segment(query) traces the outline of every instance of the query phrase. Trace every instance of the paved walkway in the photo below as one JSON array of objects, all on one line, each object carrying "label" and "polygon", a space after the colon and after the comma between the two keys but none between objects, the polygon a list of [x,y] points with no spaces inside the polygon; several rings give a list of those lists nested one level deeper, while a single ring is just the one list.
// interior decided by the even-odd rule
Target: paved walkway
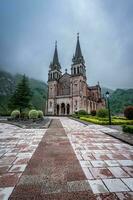
[{"label": "paved walkway", "polygon": [[100,200],[104,199],[109,200],[121,199],[122,200],[129,200],[133,199],[133,147],[109,136],[102,132],[102,128],[108,130],[104,127],[93,125],[86,126],[73,120],[66,118],[57,118],[52,121],[49,129],[45,131],[44,129],[29,130],[17,128],[13,126],[5,124],[0,124],[0,200],[12,199],[22,199],[26,200],[29,199],[68,200],[80,200],[95,199]]},{"label": "paved walkway", "polygon": [[116,199],[116,195],[120,199],[133,199],[133,147],[118,140],[107,135],[102,132],[111,132],[114,130],[102,126],[94,125],[90,125],[86,126],[78,122],[66,118],[62,118],[61,121],[64,127],[75,152],[84,172],[85,173],[91,188],[94,194],[105,193],[111,193],[115,195],[112,199]]},{"label": "paved walkway", "polygon": [[15,186],[18,182],[28,163],[34,153],[46,130],[42,129],[22,129],[15,126],[3,123],[0,123],[0,200],[7,200],[10,195],[12,192]]}]

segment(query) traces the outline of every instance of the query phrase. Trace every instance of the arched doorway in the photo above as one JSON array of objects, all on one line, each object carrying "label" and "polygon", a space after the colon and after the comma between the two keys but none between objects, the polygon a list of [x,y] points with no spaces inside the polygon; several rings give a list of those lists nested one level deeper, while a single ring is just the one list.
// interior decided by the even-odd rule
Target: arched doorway
[{"label": "arched doorway", "polygon": [[71,114],[70,113],[70,106],[71,105],[67,104],[67,115]]},{"label": "arched doorway", "polygon": [[57,104],[57,115],[59,115],[59,104]]},{"label": "arched doorway", "polygon": [[61,115],[65,115],[65,104],[63,102],[61,105]]}]

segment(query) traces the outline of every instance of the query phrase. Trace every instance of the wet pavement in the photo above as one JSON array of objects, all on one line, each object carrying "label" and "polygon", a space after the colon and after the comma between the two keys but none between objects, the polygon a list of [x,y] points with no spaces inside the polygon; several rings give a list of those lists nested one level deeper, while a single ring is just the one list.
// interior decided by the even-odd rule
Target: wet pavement
[{"label": "wet pavement", "polygon": [[[119,140],[109,136],[105,132],[112,133],[116,130],[108,128],[103,126],[95,125],[89,125],[87,126],[79,122],[66,118],[62,118],[61,121],[63,125],[75,152],[89,183],[92,190],[94,194],[109,193],[113,193],[120,199],[133,199],[133,146],[124,143]],[[115,197],[112,198],[115,199]]]},{"label": "wet pavement", "polygon": [[117,199],[124,200],[129,200],[133,199],[133,147],[105,134],[104,132],[112,132],[112,129],[96,125],[89,125],[87,126],[81,123],[65,117],[53,119],[49,129],[23,129],[10,125],[2,123],[0,125],[0,200],[12,199],[39,199],[62,200],[95,199],[100,200],[104,199],[109,200]]},{"label": "wet pavement", "polygon": [[46,130],[42,129],[22,129],[15,126],[3,123],[0,123],[0,200],[4,200],[8,199],[8,198],[12,192],[16,184],[18,183],[19,179],[24,171],[30,159],[34,153]]}]

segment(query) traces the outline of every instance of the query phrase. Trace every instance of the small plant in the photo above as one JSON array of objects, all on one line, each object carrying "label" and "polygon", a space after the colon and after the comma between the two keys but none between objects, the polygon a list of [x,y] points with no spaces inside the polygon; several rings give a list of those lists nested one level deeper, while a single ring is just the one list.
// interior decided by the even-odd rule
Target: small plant
[{"label": "small plant", "polygon": [[123,125],[123,131],[129,133],[133,133],[133,125]]},{"label": "small plant", "polygon": [[11,117],[14,119],[18,119],[20,116],[20,111],[18,110],[14,110],[13,112],[12,110]]},{"label": "small plant", "polygon": [[132,120],[133,118],[133,106],[130,106],[126,107],[124,111],[124,115],[127,119]]},{"label": "small plant", "polygon": [[80,115],[87,115],[88,113],[84,110],[79,110],[78,113]]},{"label": "small plant", "polygon": [[40,110],[38,110],[38,118],[43,118],[43,112]]},{"label": "small plant", "polygon": [[96,116],[96,110],[91,110],[91,113],[89,113],[93,116]]},{"label": "small plant", "polygon": [[97,113],[97,116],[101,118],[106,118],[108,115],[108,110],[104,108],[100,109]]},{"label": "small plant", "polygon": [[30,110],[29,113],[29,118],[32,119],[37,119],[38,117],[38,111],[33,109],[34,110]]}]

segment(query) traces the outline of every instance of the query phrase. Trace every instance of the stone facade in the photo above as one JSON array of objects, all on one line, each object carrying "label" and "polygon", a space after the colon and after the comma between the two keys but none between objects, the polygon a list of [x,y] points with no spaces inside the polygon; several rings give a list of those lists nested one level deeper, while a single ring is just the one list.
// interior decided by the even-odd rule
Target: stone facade
[{"label": "stone facade", "polygon": [[62,74],[61,69],[61,65],[60,65],[58,57],[57,44],[56,42],[55,49],[53,60],[50,64],[49,68],[48,79],[48,93],[47,110],[47,114],[50,115],[70,115],[76,112],[76,111],[83,110],[87,111],[90,114],[91,110],[95,110],[100,109],[100,108],[105,106],[105,102],[103,98],[101,96],[101,89],[99,83],[95,86],[90,87],[87,85],[86,74],[86,68],[84,59],[81,51],[79,39],[79,34],[77,37],[77,43],[75,53],[72,60],[71,70],[71,74],[67,73],[67,69],[64,74]]}]

